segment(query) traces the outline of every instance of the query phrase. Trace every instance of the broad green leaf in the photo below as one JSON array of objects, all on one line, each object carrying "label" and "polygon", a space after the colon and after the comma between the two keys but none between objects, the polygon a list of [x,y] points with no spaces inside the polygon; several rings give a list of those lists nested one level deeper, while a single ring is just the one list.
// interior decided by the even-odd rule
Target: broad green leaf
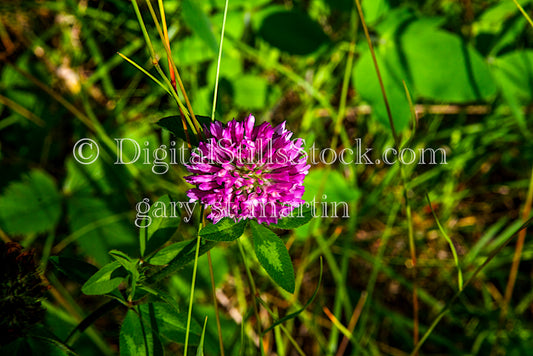
[{"label": "broad green leaf", "polygon": [[123,280],[124,282],[125,272],[121,265],[118,261],[114,261],[104,266],[89,279],[82,287],[82,292],[87,295],[101,295],[109,293],[118,287]]},{"label": "broad green leaf", "polygon": [[190,0],[184,0],[182,3],[183,18],[185,22],[192,31],[201,38],[214,53],[218,53],[218,42],[213,32],[211,23],[208,17],[201,7],[201,2]]},{"label": "broad green leaf", "polygon": [[401,43],[397,43],[395,48],[398,54],[397,60],[401,61],[402,55],[407,61],[407,81],[413,83],[418,96],[430,99],[458,103],[464,103],[479,100],[487,100],[496,93],[496,88],[486,62],[473,47],[467,44],[457,35],[438,29],[424,21],[417,21],[409,25],[401,37]]},{"label": "broad green leaf", "polygon": [[305,208],[303,203],[300,208],[295,208],[290,215],[277,221],[279,223],[267,225],[270,228],[289,229],[293,229],[306,224],[313,218],[313,209],[309,208]]},{"label": "broad green leaf", "polygon": [[184,247],[190,243],[190,241],[180,241],[167,246],[160,250],[156,252],[153,256],[148,259],[148,263],[157,266],[161,266],[165,265],[169,263],[182,251]]},{"label": "broad green leaf", "polygon": [[[387,0],[375,0],[371,1],[362,1],[362,4],[361,4],[365,18],[366,24],[371,24],[375,22],[383,16],[389,9],[389,4]],[[353,6],[354,1],[351,1],[351,2]]]},{"label": "broad green leaf", "polygon": [[293,266],[289,254],[285,245],[279,237],[267,228],[252,221],[251,226],[253,238],[254,249],[257,257],[260,263],[273,280],[280,286],[288,292],[293,293],[295,286],[295,278]]},{"label": "broad green leaf", "polygon": [[120,339],[120,356],[156,356],[163,355],[163,348],[158,333],[158,325],[153,308],[152,303],[142,305],[138,308],[139,314],[135,313],[133,309],[128,310],[121,327],[119,341]]},{"label": "broad green leaf", "polygon": [[265,41],[281,50],[291,54],[301,55],[305,55],[313,53],[323,45],[329,42],[329,38],[324,32],[319,24],[309,17],[308,14],[294,10],[289,11],[277,11],[270,14],[264,18],[258,33]]},{"label": "broad green leaf", "polygon": [[[443,18],[424,18],[418,19],[409,11],[397,10],[389,12],[387,18],[377,28],[380,35],[380,45],[376,47],[376,55],[385,90],[390,106],[394,124],[397,131],[401,131],[407,126],[411,114],[403,83],[405,81],[413,98],[420,97],[441,102],[462,103],[489,99],[495,95],[496,88],[486,62],[477,51],[458,36],[440,29]],[[374,65],[369,51],[365,50],[358,61],[354,74],[354,83],[361,97],[371,105],[375,116],[384,126],[389,126],[389,121]]]},{"label": "broad green leaf", "polygon": [[50,260],[55,269],[56,269],[72,280],[78,283],[83,284],[87,282],[88,279],[98,271],[98,268],[93,265],[81,260],[76,259],[67,257],[51,256]]},{"label": "broad green leaf", "polygon": [[18,234],[41,233],[54,228],[58,222],[61,215],[61,204],[62,198],[52,177],[43,171],[37,170],[33,170],[20,181],[12,183],[7,187],[0,198],[0,225],[6,233],[15,235]]},{"label": "broad green leaf", "polygon": [[205,239],[211,241],[232,241],[238,239],[243,233],[248,221],[246,220],[242,220],[236,223],[230,218],[224,218],[216,224],[207,223],[209,224],[201,229],[199,235]]},{"label": "broad green leaf", "polygon": [[[159,330],[161,335],[175,342],[184,343],[185,339],[185,335],[187,328],[187,315],[183,312],[178,312],[171,305],[164,303],[153,303],[154,307],[155,316]],[[198,345],[201,333],[201,328],[194,319],[191,321],[190,336],[189,340],[191,345]],[[146,308],[144,305],[140,308]]]}]

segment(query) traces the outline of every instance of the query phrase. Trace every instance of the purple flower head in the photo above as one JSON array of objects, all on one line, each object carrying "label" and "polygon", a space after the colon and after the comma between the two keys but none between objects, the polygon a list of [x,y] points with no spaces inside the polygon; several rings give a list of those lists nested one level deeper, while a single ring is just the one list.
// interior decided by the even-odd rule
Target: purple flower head
[{"label": "purple flower head", "polygon": [[303,203],[302,197],[304,192],[303,181],[310,167],[306,161],[306,156],[301,139],[291,140],[293,133],[285,128],[285,122],[274,128],[267,122],[254,127],[255,117],[250,114],[243,122],[232,120],[226,125],[215,121],[209,127],[205,127],[206,140],[199,143],[198,149],[192,152],[189,164],[184,166],[193,174],[184,178],[187,182],[197,186],[186,193],[192,202],[199,201],[205,206],[210,206],[212,210],[208,217],[214,224],[226,216],[237,221],[256,218],[259,223],[277,223],[278,219],[288,215],[293,209]]}]

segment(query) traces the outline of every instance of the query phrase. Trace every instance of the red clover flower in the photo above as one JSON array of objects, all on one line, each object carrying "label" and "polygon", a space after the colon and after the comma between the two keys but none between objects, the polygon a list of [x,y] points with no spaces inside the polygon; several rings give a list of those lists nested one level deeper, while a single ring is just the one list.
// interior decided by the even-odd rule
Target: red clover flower
[{"label": "red clover flower", "polygon": [[187,182],[197,186],[189,190],[187,194],[191,202],[198,201],[207,207],[211,207],[211,212],[207,217],[216,223],[223,218],[228,217],[237,221],[256,218],[258,223],[277,223],[278,219],[286,216],[303,203],[302,197],[304,192],[303,181],[310,167],[306,162],[307,155],[303,148],[302,139],[291,140],[293,133],[285,128],[285,122],[275,127],[266,122],[254,127],[255,117],[250,114],[243,122],[232,120],[226,125],[216,122],[205,128],[206,139],[200,143],[198,149],[192,151],[190,162],[185,167],[193,174],[184,178]]}]

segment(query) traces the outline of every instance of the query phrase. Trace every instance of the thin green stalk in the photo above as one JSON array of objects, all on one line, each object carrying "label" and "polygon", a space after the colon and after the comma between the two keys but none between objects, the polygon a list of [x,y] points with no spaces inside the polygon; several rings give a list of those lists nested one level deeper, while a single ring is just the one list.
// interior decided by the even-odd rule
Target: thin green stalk
[{"label": "thin green stalk", "polygon": [[[377,280],[378,275],[381,270],[383,263],[383,257],[389,240],[392,234],[392,227],[397,217],[398,212],[400,208],[400,204],[395,204],[391,209],[387,222],[387,226],[381,238],[380,245],[375,259],[373,268],[366,287],[367,296],[367,300],[372,300],[374,290]],[[368,308],[372,303],[367,303],[363,308],[361,313],[359,327],[358,326],[359,331],[355,339],[360,342],[364,333],[368,330],[366,326],[369,313]],[[361,351],[361,344],[354,344],[355,351]]]},{"label": "thin green stalk", "polygon": [[256,287],[250,270],[247,262],[245,252],[239,239],[237,243],[245,268],[249,282],[252,294],[252,303],[257,325],[257,332],[259,339],[259,346],[261,349],[262,354],[263,352],[263,348],[261,334],[262,336],[261,320],[259,314],[255,296],[257,295]]},{"label": "thin green stalk", "polygon": [[[199,233],[200,229],[199,227],[198,231],[196,245],[195,256],[193,268],[193,275],[192,277],[191,288],[189,304],[187,321],[186,332],[184,351],[184,356],[187,356],[189,339],[191,319],[192,317],[192,310],[194,297],[194,293],[196,280],[197,269],[201,238]],[[204,213],[202,207],[201,216],[203,217]]]},{"label": "thin green stalk", "polygon": [[145,41],[148,47],[153,64],[156,65],[157,61],[157,59],[150,37],[148,33],[143,19],[138,6],[137,0],[132,0],[133,7],[142,31]]},{"label": "thin green stalk", "polygon": [[440,231],[443,235],[450,247],[458,273],[458,286],[459,290],[462,290],[463,286],[463,277],[459,262],[458,256],[454,245],[452,241],[448,235],[447,235],[438,218],[433,208],[428,194],[426,194],[426,198],[428,202],[431,211],[434,217],[438,227]]},{"label": "thin green stalk", "polygon": [[527,13],[523,8],[516,0],[512,0],[522,14],[527,20],[532,27],[533,27],[533,22],[532,20]]},{"label": "thin green stalk", "polygon": [[[283,324],[279,324],[280,327],[298,353],[303,356],[305,356],[305,354],[301,348],[284,325]],[[268,307],[267,303],[262,300],[258,295],[256,299],[265,309],[270,314],[273,319],[277,319],[277,317],[273,311]]]},{"label": "thin green stalk", "polygon": [[173,70],[173,60],[171,55],[170,42],[168,34],[168,30],[163,2],[163,0],[158,0],[158,4],[162,22],[164,40],[163,38],[164,47],[168,47],[167,59],[168,63],[169,71],[173,88],[177,91],[176,83],[175,74]]},{"label": "thin green stalk", "polygon": [[[348,90],[352,71],[355,52],[355,41],[357,30],[355,19],[355,13],[353,10],[351,23],[353,24],[352,35],[352,40],[349,47],[348,56],[346,63],[342,85],[339,107],[335,123],[334,131],[329,158],[330,162],[337,147],[340,132],[342,127],[345,114]],[[331,330],[329,341],[329,347],[328,349],[332,354],[337,347],[339,335],[339,330],[334,323],[334,325]],[[335,315],[340,315],[343,300],[346,296],[341,287],[341,294],[339,298],[335,298],[334,306],[333,308]],[[346,254],[343,254],[343,257],[341,261],[341,275],[344,280],[347,274],[348,259]],[[331,165],[327,165],[326,169],[331,169]],[[354,172],[353,167],[351,167],[352,173]]]},{"label": "thin green stalk", "polygon": [[[226,0],[225,5],[221,34],[217,64],[217,69],[216,73],[214,93],[213,100],[213,104],[211,117],[211,121],[215,121],[215,113],[217,97],[220,71],[220,66],[222,53],[223,43],[227,14],[228,4],[229,0]],[[218,304],[216,296],[216,292],[213,269],[211,256],[209,251],[207,254],[208,258],[208,262],[212,287],[213,300],[215,311],[216,320],[220,351],[221,355],[224,356],[224,351],[223,338],[222,334],[220,321]]]},{"label": "thin green stalk", "polygon": [[395,128],[391,110],[384,86],[378,63],[369,33],[364,17],[364,15],[361,7],[360,0],[355,0],[357,8],[363,28],[371,54],[378,79],[387,112],[388,117],[392,132],[395,141],[399,146],[399,137],[397,133]]},{"label": "thin green stalk", "polygon": [[132,60],[123,54],[119,52],[117,52],[118,55],[131,64],[147,76],[162,88],[170,95],[172,96],[171,92],[170,92],[169,88],[162,83],[151,74],[142,67]]},{"label": "thin green stalk", "polygon": [[223,43],[227,13],[228,6],[229,0],[225,0],[225,4],[222,27],[221,32],[221,37],[218,56],[217,63],[217,68],[216,73],[215,84],[212,109],[211,120],[214,121],[218,90],[219,79],[220,71],[220,66],[222,54]]},{"label": "thin green stalk", "polygon": [[211,287],[212,291],[213,301],[215,312],[215,316],[217,327],[217,331],[219,340],[220,354],[222,356],[225,354],[222,334],[219,314],[219,310],[218,303],[216,295],[216,287],[215,283],[214,276],[212,261],[210,251],[207,252],[209,272],[211,281]]},{"label": "thin green stalk", "polygon": [[28,110],[19,104],[4,96],[0,95],[0,104],[3,104],[35,124],[41,127],[46,126],[46,122],[32,112]]}]

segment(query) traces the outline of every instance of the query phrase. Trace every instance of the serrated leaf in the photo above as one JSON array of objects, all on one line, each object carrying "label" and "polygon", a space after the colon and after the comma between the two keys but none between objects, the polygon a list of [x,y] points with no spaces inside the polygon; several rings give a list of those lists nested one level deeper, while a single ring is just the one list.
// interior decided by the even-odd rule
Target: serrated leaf
[{"label": "serrated leaf", "polygon": [[83,284],[87,282],[91,276],[95,274],[98,270],[97,267],[84,261],[67,257],[51,256],[50,259],[54,268],[56,269],[72,280],[83,285]]},{"label": "serrated leaf", "polygon": [[321,46],[329,41],[328,37],[324,32],[320,24],[316,22],[305,13],[294,10],[289,11],[277,11],[272,13],[265,17],[259,30],[259,35],[266,41],[272,45],[290,54],[305,55],[312,53],[319,49]]},{"label": "serrated leaf", "polygon": [[22,181],[11,183],[0,198],[0,226],[9,234],[19,234],[40,233],[54,228],[58,221],[61,215],[61,202],[62,198],[52,177],[45,172],[37,170],[33,170]]},{"label": "serrated leaf", "polygon": [[229,218],[224,218],[216,224],[207,223],[209,224],[201,229],[199,235],[205,239],[211,241],[233,241],[239,238],[243,233],[248,221],[246,220],[242,220],[239,222],[235,223],[233,219]]},{"label": "serrated leaf", "polygon": [[116,289],[124,279],[125,271],[117,260],[104,266],[89,279],[82,287],[82,292],[87,295],[101,295],[109,293]]},{"label": "serrated leaf", "polygon": [[313,210],[310,208],[301,208],[303,209],[296,208],[291,214],[291,215],[278,220],[278,223],[268,225],[269,228],[289,229],[293,229],[299,227],[308,223],[313,217]]},{"label": "serrated leaf", "polygon": [[295,283],[295,278],[293,266],[289,255],[286,246],[279,237],[267,228],[252,220],[251,225],[253,239],[254,249],[257,257],[260,263],[269,275],[277,284],[290,293],[294,293]]}]

